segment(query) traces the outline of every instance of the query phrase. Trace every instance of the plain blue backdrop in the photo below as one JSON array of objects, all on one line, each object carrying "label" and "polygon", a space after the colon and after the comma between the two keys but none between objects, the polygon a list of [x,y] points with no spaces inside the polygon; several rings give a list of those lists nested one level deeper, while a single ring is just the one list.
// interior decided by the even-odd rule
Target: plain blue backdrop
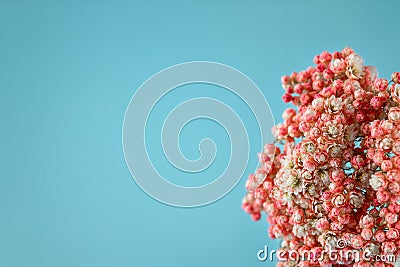
[{"label": "plain blue backdrop", "polygon": [[[266,217],[255,224],[240,208],[246,177],[224,198],[211,205],[192,209],[175,208],[159,203],[145,194],[132,179],[125,165],[121,142],[121,130],[125,110],[135,90],[151,75],[174,64],[196,60],[216,61],[237,68],[255,81],[268,99],[277,121],[285,107],[281,101],[280,76],[309,67],[314,55],[323,51],[341,50],[345,46],[351,46],[366,59],[367,64],[377,66],[381,77],[389,77],[392,71],[400,71],[398,1],[157,1],[56,1],[0,0],[0,152],[0,266],[64,267],[79,266],[91,267],[110,266],[122,267],[175,266],[269,266],[273,263],[257,261],[256,252],[267,244],[276,249],[279,242],[268,239]],[[188,157],[196,157],[194,146],[182,145]],[[189,128],[182,141],[201,137],[190,135]],[[224,139],[224,132],[215,128],[216,138]],[[205,128],[200,121],[192,130]],[[251,160],[255,164],[257,151],[253,151]]]}]

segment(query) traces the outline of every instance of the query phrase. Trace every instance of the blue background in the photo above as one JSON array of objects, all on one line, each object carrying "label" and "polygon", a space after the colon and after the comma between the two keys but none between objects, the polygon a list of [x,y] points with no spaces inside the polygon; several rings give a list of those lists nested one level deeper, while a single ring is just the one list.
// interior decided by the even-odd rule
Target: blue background
[{"label": "blue background", "polygon": [[[127,171],[122,151],[121,131],[124,112],[134,92],[147,78],[166,67],[187,61],[206,60],[227,64],[242,71],[257,83],[269,101],[277,122],[285,106],[281,102],[280,76],[295,71],[299,71],[311,64],[314,55],[326,50],[331,52],[350,45],[366,59],[367,64],[376,66],[382,77],[389,77],[392,71],[399,70],[398,1],[161,1],[51,1],[0,1],[0,137],[0,266],[90,266],[233,266],[267,266],[272,263],[257,261],[256,252],[267,244],[276,249],[278,243],[268,238],[265,218],[254,224],[240,208],[245,179],[227,196],[211,205],[192,209],[175,208],[157,202],[140,190]],[[194,147],[182,145],[188,157],[196,157]],[[187,133],[182,136],[183,144],[192,137]],[[220,137],[224,137],[224,131],[216,130]],[[204,127],[200,123],[191,130]],[[251,161],[257,160],[254,152]]]}]

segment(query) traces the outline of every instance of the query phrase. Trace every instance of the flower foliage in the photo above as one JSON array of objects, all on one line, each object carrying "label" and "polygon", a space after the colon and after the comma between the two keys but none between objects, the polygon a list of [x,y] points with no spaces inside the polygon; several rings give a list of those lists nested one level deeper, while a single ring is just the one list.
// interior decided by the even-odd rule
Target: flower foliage
[{"label": "flower foliage", "polygon": [[[246,184],[247,193],[243,200],[242,208],[255,220],[260,220],[261,213],[265,212],[270,226],[268,230],[270,237],[282,239],[281,249],[319,252],[327,247],[340,250],[358,250],[373,255],[399,255],[400,249],[400,72],[393,73],[390,81],[378,77],[374,67],[364,65],[364,60],[349,47],[340,52],[329,53],[324,52],[314,58],[315,65],[303,71],[282,77],[281,81],[285,92],[282,98],[284,102],[293,104],[295,108],[288,108],[283,113],[283,123],[277,125],[272,129],[276,140],[274,144],[266,144],[263,151],[259,154],[260,166],[256,172],[250,175]],[[316,259],[307,259],[280,261],[277,266],[393,266],[393,263],[340,257],[336,259],[324,257]],[[337,240],[346,240],[347,247],[337,247]]]}]

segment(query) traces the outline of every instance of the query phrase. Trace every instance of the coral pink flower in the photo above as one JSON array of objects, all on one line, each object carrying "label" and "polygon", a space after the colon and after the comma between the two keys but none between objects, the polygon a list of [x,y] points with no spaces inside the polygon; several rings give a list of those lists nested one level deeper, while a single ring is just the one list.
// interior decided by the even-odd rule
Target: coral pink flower
[{"label": "coral pink flower", "polygon": [[288,253],[277,266],[391,266],[391,264],[370,259],[357,261],[353,258],[340,257],[333,259],[323,255],[324,247],[337,247],[338,239],[344,241],[343,251],[357,250],[373,256],[392,254],[400,258],[400,145],[400,72],[393,73],[390,81],[377,77],[377,70],[373,67],[364,65],[364,60],[349,47],[333,53],[324,52],[314,57],[315,66],[282,77],[283,101],[295,105],[282,113],[283,122],[273,127],[276,143],[267,144],[259,155],[260,167],[255,173],[249,176],[246,185],[247,193],[242,202],[242,209],[249,214],[253,220],[260,220],[262,212],[267,214],[267,220],[270,224],[268,231],[269,237],[282,239],[282,250],[311,251],[322,258],[318,259],[300,259],[296,262],[290,261]]},{"label": "coral pink flower", "polygon": [[389,83],[388,83],[387,79],[379,78],[381,79],[376,79],[374,83],[375,88],[380,91],[385,91],[387,88]]},{"label": "coral pink flower", "polygon": [[400,72],[394,72],[391,77],[392,81],[396,83],[397,84],[399,84],[400,82]]},{"label": "coral pink flower", "polygon": [[347,61],[346,75],[350,78],[356,79],[360,79],[364,73],[364,64],[363,59],[358,55],[356,54],[352,54],[348,56]]},{"label": "coral pink flower", "polygon": [[396,123],[400,122],[400,107],[393,107],[389,110],[388,117],[391,121],[392,121]]}]

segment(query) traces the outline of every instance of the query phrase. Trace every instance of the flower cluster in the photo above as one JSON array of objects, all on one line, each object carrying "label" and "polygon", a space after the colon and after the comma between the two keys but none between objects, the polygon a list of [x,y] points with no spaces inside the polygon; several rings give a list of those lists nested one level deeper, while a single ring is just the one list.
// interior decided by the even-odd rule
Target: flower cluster
[{"label": "flower cluster", "polygon": [[[282,77],[282,85],[285,91],[282,98],[285,103],[290,103],[296,108],[289,108],[283,112],[283,123],[276,125],[273,130],[276,139],[274,144],[267,144],[259,155],[260,167],[255,173],[250,175],[246,184],[247,193],[243,200],[242,208],[255,220],[259,220],[263,211],[268,215],[270,237],[282,239],[281,249],[319,252],[327,248],[341,250],[357,250],[366,255],[400,255],[400,72],[393,73],[390,81],[378,77],[374,67],[364,65],[364,60],[349,47],[340,52],[329,53],[324,52],[314,58],[315,66],[303,71]],[[368,259],[357,260],[346,257],[331,258],[323,257],[314,260],[282,261],[277,266],[393,266],[392,262],[374,262]],[[345,240],[349,246],[339,248],[336,244],[338,240]]]}]

